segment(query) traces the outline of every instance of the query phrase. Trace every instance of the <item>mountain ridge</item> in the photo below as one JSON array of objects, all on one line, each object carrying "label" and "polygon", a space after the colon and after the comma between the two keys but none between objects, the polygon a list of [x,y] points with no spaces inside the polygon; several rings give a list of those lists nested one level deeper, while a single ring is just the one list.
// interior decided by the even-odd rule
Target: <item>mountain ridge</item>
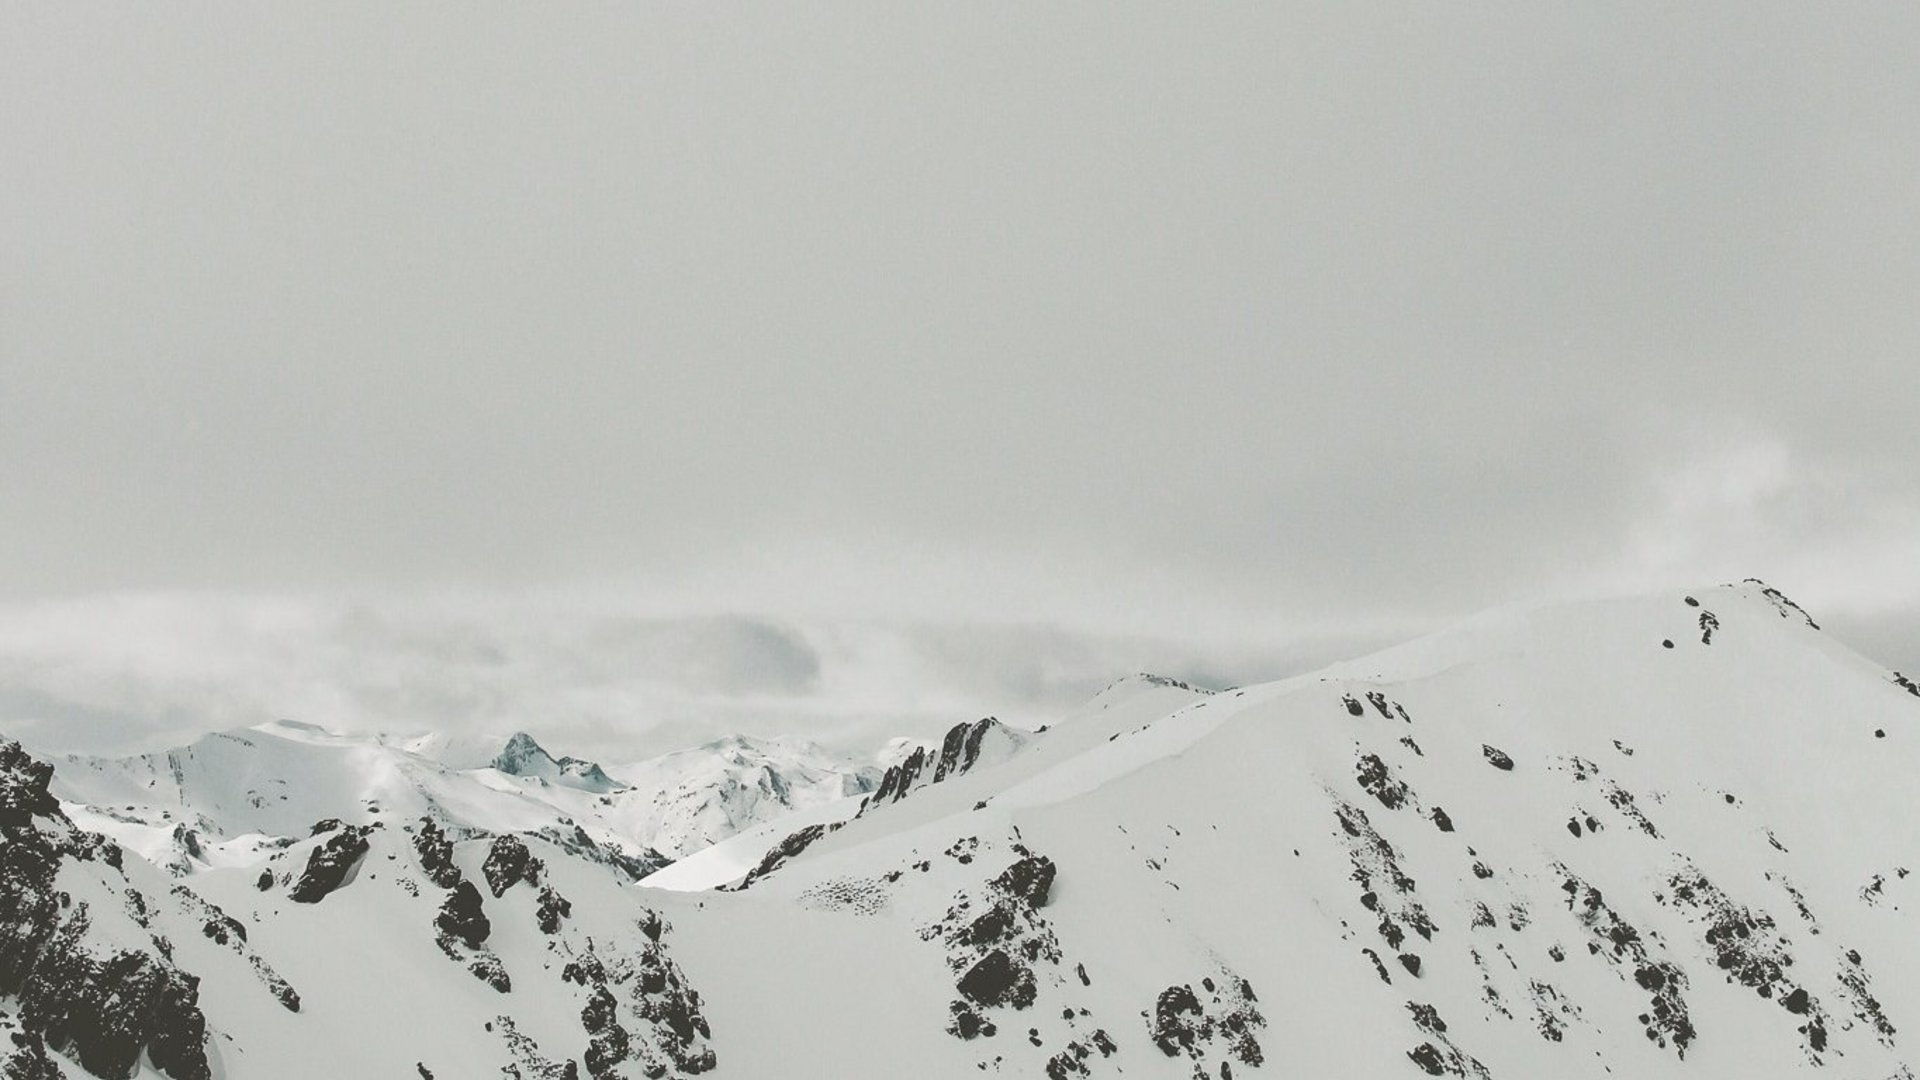
[{"label": "mountain ridge", "polygon": [[[1900,679],[1833,641],[1775,589],[1748,583],[1643,597],[1501,610],[1426,638],[1287,680],[1211,693],[1162,681],[1126,679],[1003,755],[940,771],[945,744],[994,737],[988,721],[959,725],[888,798],[822,800],[798,833],[777,817],[683,860],[677,891],[633,883],[564,830],[442,830],[433,817],[324,822],[290,844],[172,882],[150,866],[135,875],[156,934],[209,942],[184,895],[219,911],[303,1004],[293,1014],[230,952],[182,951],[223,1075],[812,1076],[865,1075],[1107,1077],[1584,1077],[1911,1076],[1906,1032],[1920,1012],[1911,868],[1920,842],[1910,778],[1920,766],[1920,704]],[[14,769],[0,812],[9,837],[60,829]],[[3,998],[0,1021],[38,1039],[57,1070],[77,1049]],[[732,889],[746,847],[779,857]],[[313,942],[354,943],[351,965],[317,954]]]}]

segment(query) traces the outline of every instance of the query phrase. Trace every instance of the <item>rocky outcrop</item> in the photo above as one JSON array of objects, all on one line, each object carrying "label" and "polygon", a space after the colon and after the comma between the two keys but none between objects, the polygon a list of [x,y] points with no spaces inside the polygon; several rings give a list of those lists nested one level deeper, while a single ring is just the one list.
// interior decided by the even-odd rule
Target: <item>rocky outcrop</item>
[{"label": "rocky outcrop", "polygon": [[863,800],[862,813],[871,808],[904,798],[928,764],[928,755],[925,747],[915,747],[905,759],[889,767],[874,792]]},{"label": "rocky outcrop", "polygon": [[[206,1020],[198,1005],[199,979],[173,965],[170,947],[147,931],[150,902],[125,881],[119,848],[99,836],[75,829],[48,790],[52,767],[29,756],[14,742],[0,741],[0,926],[0,994],[17,1002],[18,1026],[8,1068],[28,1076],[45,1071],[41,1045],[56,1049],[98,1076],[131,1076],[143,1056],[158,1070],[176,1080],[208,1080],[210,1072],[205,1050]],[[115,945],[103,945],[95,932],[95,919],[117,915],[108,899],[122,897],[130,935],[114,935]],[[90,899],[80,899],[54,882],[67,865],[84,866],[80,877],[99,881],[99,892]]]},{"label": "rocky outcrop", "polygon": [[808,825],[790,834],[777,845],[766,853],[758,864],[733,888],[742,891],[759,879],[773,872],[789,860],[797,856],[818,840],[841,827],[843,822]]},{"label": "rocky outcrop", "polygon": [[[999,1030],[991,1011],[1006,1008],[1025,1011],[1036,1004],[1042,987],[1036,966],[1056,967],[1063,961],[1056,934],[1039,910],[1048,902],[1057,870],[1051,859],[1014,844],[1018,859],[976,891],[962,891],[941,919],[921,930],[922,939],[942,941],[947,950],[947,964],[955,974],[957,998],[950,1003],[948,1033],[962,1039],[991,1037]],[[1077,1065],[1084,1062],[1078,1055],[1071,1055]]]},{"label": "rocky outcrop", "polygon": [[636,952],[608,956],[590,946],[564,965],[562,979],[588,989],[588,999],[580,1017],[589,1041],[584,1057],[588,1073],[598,1080],[627,1076],[622,1067],[631,1062],[647,1077],[659,1079],[669,1072],[690,1076],[708,1072],[718,1061],[708,1044],[712,1032],[702,1010],[701,996],[686,981],[683,973],[667,952],[665,937],[670,928],[652,911],[638,924],[643,938]]},{"label": "rocky outcrop", "polygon": [[[1002,758],[1023,746],[1034,736],[1012,728],[989,716],[977,721],[955,725],[946,732],[937,756],[930,755],[925,747],[917,747],[901,761],[889,767],[876,788],[862,803],[861,814],[904,798],[917,787],[946,781],[969,772],[984,760]],[[932,775],[923,777],[930,767]]]},{"label": "rocky outcrop", "polygon": [[453,842],[436,822],[429,818],[422,818],[413,834],[413,845],[422,870],[430,881],[441,888],[454,889],[462,880],[461,872],[453,863]]},{"label": "rocky outcrop", "polygon": [[498,898],[514,885],[522,882],[538,886],[544,866],[531,852],[523,840],[516,836],[509,834],[496,837],[492,842],[482,867],[482,871],[492,895]]},{"label": "rocky outcrop", "polygon": [[[513,983],[501,959],[486,946],[494,927],[485,912],[482,892],[466,878],[453,859],[453,841],[436,822],[423,817],[413,830],[412,845],[422,871],[431,882],[447,890],[432,921],[435,941],[444,955],[463,966],[471,975],[500,993],[510,993]],[[516,838],[511,838],[503,864],[512,863],[524,869],[524,864],[517,863],[511,851],[515,844],[526,859],[533,860],[525,845]]]},{"label": "rocky outcrop", "polygon": [[994,718],[986,718],[970,724],[956,725],[945,734],[932,782],[941,782],[949,777],[962,774],[972,768],[979,758],[983,741],[989,731],[1003,726]]},{"label": "rocky outcrop", "polygon": [[440,933],[458,940],[471,949],[479,949],[491,934],[491,922],[484,913],[482,899],[478,890],[471,882],[463,879],[459,881],[443,901],[433,924]]},{"label": "rocky outcrop", "polygon": [[550,935],[558,932],[562,920],[572,915],[572,903],[550,886],[542,886],[536,909],[536,922],[542,932]]},{"label": "rocky outcrop", "polygon": [[289,898],[296,902],[313,904],[323,900],[347,882],[369,848],[368,836],[378,825],[346,826],[334,819],[316,825],[316,835],[330,827],[331,833],[326,840],[312,850],[304,869],[289,891]]},{"label": "rocky outcrop", "polygon": [[171,894],[183,910],[197,919],[202,935],[209,940],[228,949],[246,961],[262,985],[290,1012],[299,1012],[301,996],[265,960],[248,947],[246,926],[184,885],[175,885]]},{"label": "rocky outcrop", "polygon": [[1187,1056],[1195,1064],[1195,1076],[1211,1075],[1208,1064],[1218,1061],[1221,1076],[1231,1075],[1226,1059],[1248,1066],[1259,1066],[1265,1058],[1256,1033],[1266,1025],[1250,983],[1223,968],[1218,977],[1203,977],[1198,991],[1188,983],[1168,987],[1158,995],[1148,1022],[1149,1037],[1169,1057]]}]

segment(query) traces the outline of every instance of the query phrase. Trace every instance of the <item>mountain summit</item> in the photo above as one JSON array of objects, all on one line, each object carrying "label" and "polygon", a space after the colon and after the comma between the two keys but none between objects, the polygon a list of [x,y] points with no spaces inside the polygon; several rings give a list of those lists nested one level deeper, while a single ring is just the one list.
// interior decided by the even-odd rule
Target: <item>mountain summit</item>
[{"label": "mountain summit", "polygon": [[554,758],[528,733],[520,732],[513,735],[492,762],[492,767],[502,773],[515,776],[531,777],[584,791],[601,794],[620,790],[626,786],[609,777],[598,764],[570,757]]}]

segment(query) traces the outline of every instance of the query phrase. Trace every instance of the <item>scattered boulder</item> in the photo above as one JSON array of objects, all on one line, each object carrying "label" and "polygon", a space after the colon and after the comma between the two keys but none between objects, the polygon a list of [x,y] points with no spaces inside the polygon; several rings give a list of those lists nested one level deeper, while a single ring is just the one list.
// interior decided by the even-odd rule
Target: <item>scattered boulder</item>
[{"label": "scattered boulder", "polygon": [[1032,1004],[1037,993],[1031,969],[1015,962],[1005,949],[995,948],[988,952],[961,976],[957,988],[963,997],[982,1006],[1011,1005],[1016,1008],[1024,1008]]}]

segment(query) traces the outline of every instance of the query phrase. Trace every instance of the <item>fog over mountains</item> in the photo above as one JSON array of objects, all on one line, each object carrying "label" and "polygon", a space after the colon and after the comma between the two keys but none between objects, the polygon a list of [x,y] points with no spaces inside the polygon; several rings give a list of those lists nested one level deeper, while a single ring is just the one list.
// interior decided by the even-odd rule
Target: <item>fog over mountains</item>
[{"label": "fog over mountains", "polygon": [[1912,1076],[1907,1034],[1920,1012],[1911,870],[1920,852],[1910,781],[1920,757],[1920,684],[1857,656],[1778,590],[1748,582],[1633,598],[1502,610],[1391,649],[1279,682],[1210,690],[1159,676],[1128,677],[1042,729],[968,720],[937,743],[894,741],[857,760],[788,741],[737,737],[642,762],[588,762],[555,753],[524,732],[500,739],[340,735],[287,721],[218,733],[157,755],[37,759],[10,743],[0,753],[0,1020],[14,1036],[1,1069],[16,1077],[593,1076],[1120,1076],[1589,1077]]}]

